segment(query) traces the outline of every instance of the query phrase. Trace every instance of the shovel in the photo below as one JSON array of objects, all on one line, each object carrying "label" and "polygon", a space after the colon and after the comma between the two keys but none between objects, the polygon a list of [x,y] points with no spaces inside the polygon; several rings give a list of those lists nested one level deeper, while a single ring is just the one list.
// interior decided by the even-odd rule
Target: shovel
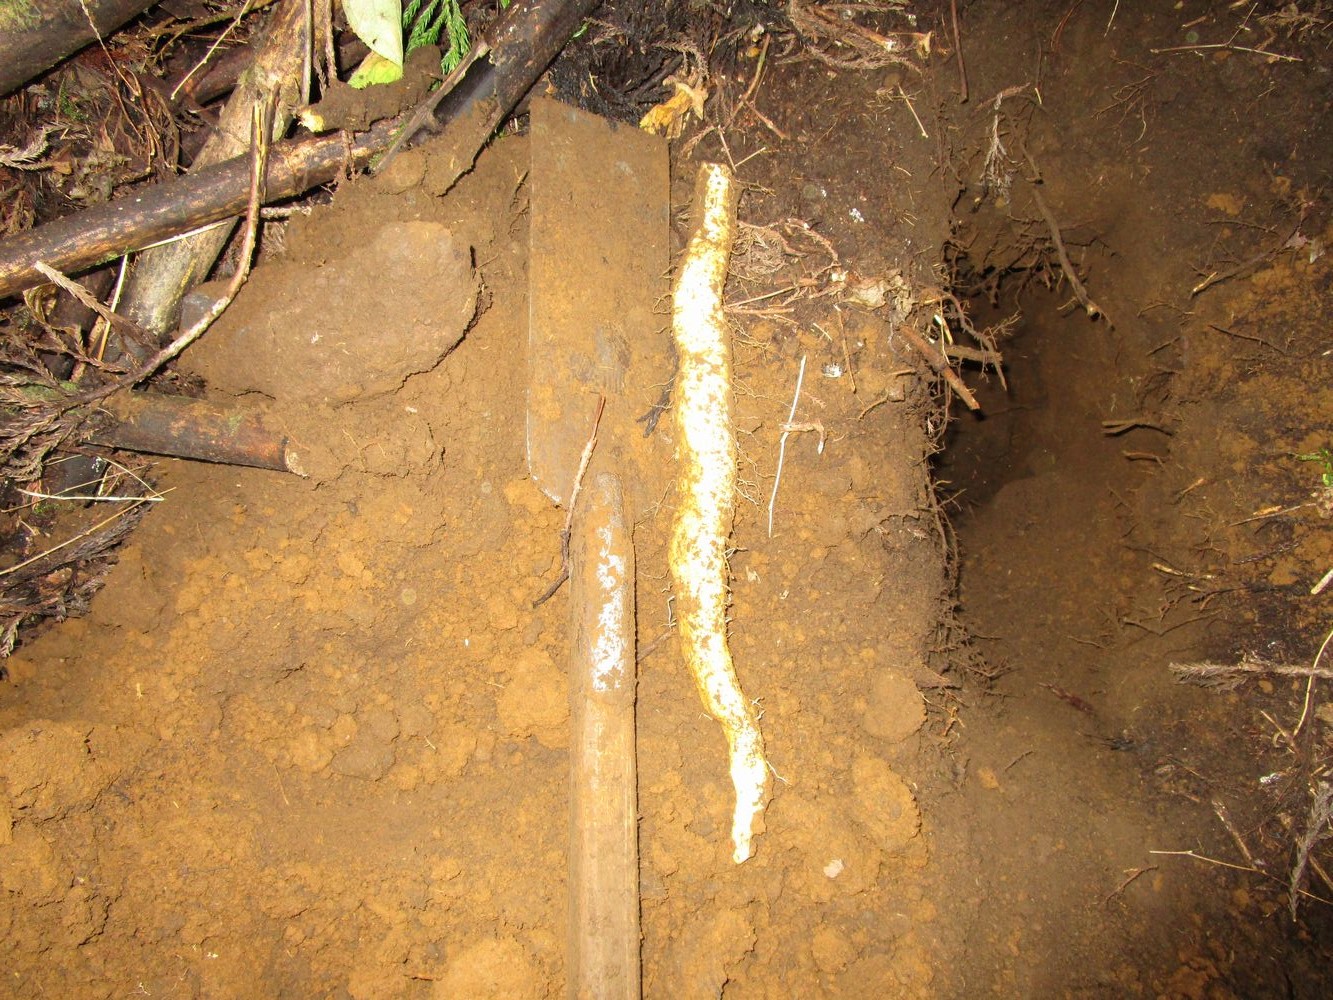
[{"label": "shovel", "polygon": [[634,418],[650,406],[667,367],[660,309],[667,296],[669,187],[665,142],[629,126],[620,126],[541,97],[531,102],[531,231],[527,455],[531,477],[547,496],[570,509],[569,570],[571,614],[571,796],[567,972],[569,997],[637,1000],[641,996],[636,776],[634,714],[636,684],[634,558],[627,504],[639,511],[660,477]]}]

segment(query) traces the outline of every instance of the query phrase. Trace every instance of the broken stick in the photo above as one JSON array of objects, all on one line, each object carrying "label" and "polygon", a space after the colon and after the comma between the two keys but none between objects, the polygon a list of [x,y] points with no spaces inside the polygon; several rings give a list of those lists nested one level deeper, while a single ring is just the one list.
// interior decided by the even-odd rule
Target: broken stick
[{"label": "broken stick", "polygon": [[1109,327],[1114,325],[1101,307],[1091,299],[1070,259],[1060,231],[1059,224],[1040,191],[1041,174],[1030,154],[1024,149],[1024,155],[1032,169],[1032,177],[1028,178],[1035,204],[1048,228],[1061,270],[1070,283],[1074,295],[1091,319],[1103,319]]},{"label": "broken stick", "polygon": [[930,344],[918,333],[907,324],[896,328],[896,332],[900,333],[907,342],[926,362],[959,396],[969,409],[975,411],[980,410],[980,404],[951,366],[947,357],[941,353],[932,349]]}]

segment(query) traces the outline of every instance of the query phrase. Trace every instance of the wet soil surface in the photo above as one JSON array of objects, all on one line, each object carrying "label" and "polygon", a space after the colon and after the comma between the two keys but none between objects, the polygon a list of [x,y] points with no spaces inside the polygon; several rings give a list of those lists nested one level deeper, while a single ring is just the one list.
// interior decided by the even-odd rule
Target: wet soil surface
[{"label": "wet soil surface", "polygon": [[[1321,463],[1298,459],[1328,446],[1331,257],[1324,257],[1329,35],[1278,24],[1234,44],[1300,55],[1299,64],[1227,48],[1153,54],[1152,49],[1227,41],[1245,14],[1222,4],[1023,5],[963,4],[962,31],[971,98],[960,106],[956,64],[937,53],[924,74],[850,72],[773,58],[746,111],[749,63],[717,99],[723,131],[674,145],[672,215],[679,246],[698,158],[733,159],[747,188],[730,284],[741,494],[731,556],[731,643],[744,691],[759,704],[776,787],[753,860],[731,863],[725,746],[684,669],[672,624],[665,544],[676,499],[671,490],[636,504],[639,789],[644,991],[647,996],[1325,996],[1329,946],[1327,856],[1314,843],[1294,918],[1288,891],[1300,841],[1328,830],[1312,810],[1333,722],[1319,683],[1267,674],[1229,692],[1178,684],[1169,664],[1261,657],[1308,666],[1328,628],[1327,594],[1310,594],[1333,560]],[[289,226],[284,257],[264,266],[191,358],[214,392],[261,405],[307,456],[309,479],[176,462],[158,470],[166,498],[134,535],[92,611],[19,649],[0,700],[0,873],[5,989],[14,995],[547,997],[564,991],[569,619],[566,590],[532,608],[559,570],[563,515],[528,478],[524,452],[528,139],[509,134],[446,196],[426,146]],[[906,321],[928,333],[947,288],[969,292],[976,326],[1022,315],[1005,340],[1007,391],[993,372],[965,371],[986,417],[943,409],[933,373],[899,334]],[[1114,326],[1072,307],[1031,182],[1036,177],[1074,263]],[[665,420],[635,449],[667,468],[673,433]],[[1009,149],[982,182],[993,137]]]}]

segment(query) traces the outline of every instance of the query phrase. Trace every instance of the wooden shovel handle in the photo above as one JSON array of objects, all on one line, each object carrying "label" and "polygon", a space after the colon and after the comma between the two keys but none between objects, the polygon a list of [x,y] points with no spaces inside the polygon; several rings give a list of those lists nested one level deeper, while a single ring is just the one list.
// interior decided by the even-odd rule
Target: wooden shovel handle
[{"label": "wooden shovel handle", "polygon": [[568,957],[568,996],[580,1000],[638,1000],[641,993],[635,725],[635,688],[634,557],[619,478],[605,472],[591,477],[575,510],[570,557],[570,590],[574,630],[570,672],[572,737],[571,741],[570,918]]}]

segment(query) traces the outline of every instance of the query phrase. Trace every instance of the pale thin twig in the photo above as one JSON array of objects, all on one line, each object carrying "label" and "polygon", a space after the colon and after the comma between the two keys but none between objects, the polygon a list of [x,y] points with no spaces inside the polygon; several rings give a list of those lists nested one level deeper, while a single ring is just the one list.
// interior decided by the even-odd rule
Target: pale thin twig
[{"label": "pale thin twig", "polygon": [[1202,861],[1214,865],[1239,871],[1260,874],[1268,874],[1251,866],[1243,866],[1202,855],[1192,850],[1178,850],[1174,851],[1162,850],[1148,850],[1150,854],[1166,856],[1180,856]]},{"label": "pale thin twig", "polygon": [[1331,630],[1324,639],[1311,666],[1307,683],[1307,688],[1301,717],[1293,731],[1293,736],[1298,735],[1305,723],[1308,717],[1311,703],[1313,686],[1318,673],[1319,663],[1333,638],[1333,630]]},{"label": "pale thin twig", "polygon": [[129,82],[117,62],[108,49],[104,38],[96,23],[92,12],[89,7],[88,0],[80,0],[80,5],[87,21],[88,25],[116,75],[129,86]]},{"label": "pale thin twig", "polygon": [[96,495],[52,494],[19,488],[18,493],[39,500],[62,501],[99,502],[143,501],[148,502],[160,502],[166,498],[162,496],[143,497],[139,496]]},{"label": "pale thin twig", "polygon": [[1275,60],[1290,62],[1304,62],[1300,57],[1282,54],[1263,49],[1224,43],[1210,43],[1149,49],[1154,54],[1160,54],[1190,51],[1217,50],[1228,50],[1256,54]]},{"label": "pale thin twig", "polygon": [[795,417],[801,391],[806,364],[806,356],[803,355],[800,362],[795,389],[788,417],[781,435],[778,462],[768,510],[767,533],[772,538],[774,512],[785,459],[785,451],[788,437],[791,432],[790,427]]}]

